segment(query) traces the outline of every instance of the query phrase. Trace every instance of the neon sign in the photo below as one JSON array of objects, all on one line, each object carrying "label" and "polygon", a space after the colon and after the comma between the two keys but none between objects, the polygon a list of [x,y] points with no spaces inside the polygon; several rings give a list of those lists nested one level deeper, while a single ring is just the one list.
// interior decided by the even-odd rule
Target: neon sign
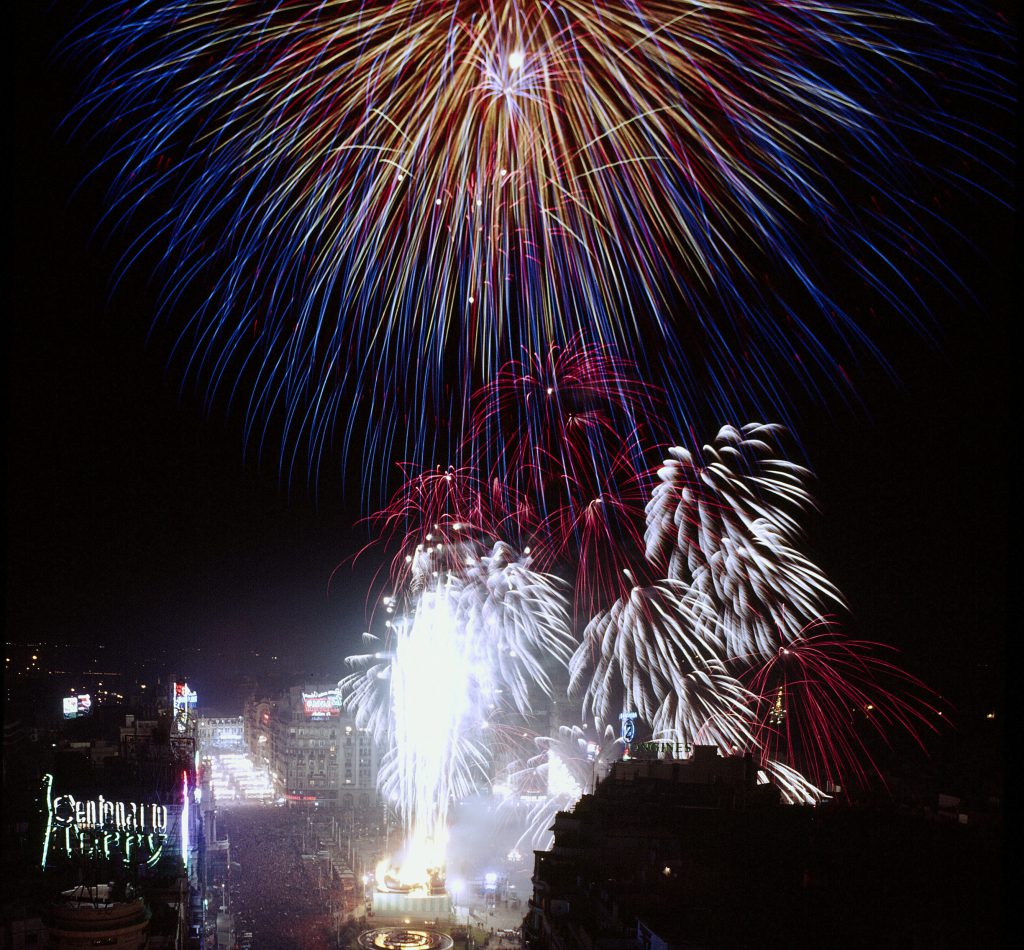
[{"label": "neon sign", "polygon": [[91,712],[91,694],[79,694],[75,696],[63,697],[62,704],[63,717],[66,719],[72,719],[87,715]]},{"label": "neon sign", "polygon": [[182,771],[183,795],[183,805],[181,825],[182,839],[182,856],[183,862],[186,868],[188,867],[188,861],[190,845],[189,838],[189,800],[188,775],[187,771]]},{"label": "neon sign", "polygon": [[189,688],[188,684],[175,682],[172,700],[175,719],[179,732],[185,732],[190,713],[194,714],[198,704],[198,694]]},{"label": "neon sign", "polygon": [[121,855],[125,864],[129,866],[144,857],[148,867],[154,867],[161,857],[168,835],[168,809],[165,805],[134,802],[112,801],[100,796],[93,800],[79,801],[70,793],[53,797],[53,776],[48,774],[42,779],[47,816],[41,866],[45,869],[52,844],[62,846],[68,857],[111,858]]},{"label": "neon sign", "polygon": [[336,689],[320,692],[310,693],[302,692],[302,698],[305,718],[312,720],[324,720],[340,717],[340,695]]},{"label": "neon sign", "polygon": [[636,726],[637,712],[625,712],[620,714],[619,717],[622,722],[620,739],[622,739],[624,746],[624,758],[629,758],[630,754],[630,747],[636,736]]}]

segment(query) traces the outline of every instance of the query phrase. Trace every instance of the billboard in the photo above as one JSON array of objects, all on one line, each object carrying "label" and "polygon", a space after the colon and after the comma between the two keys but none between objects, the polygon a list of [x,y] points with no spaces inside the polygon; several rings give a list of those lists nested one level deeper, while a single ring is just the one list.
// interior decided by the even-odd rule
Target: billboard
[{"label": "billboard", "polygon": [[186,683],[176,683],[174,685],[173,705],[176,710],[182,710],[195,711],[197,707],[198,694],[190,689]]},{"label": "billboard", "polygon": [[310,720],[326,720],[340,717],[341,702],[337,689],[310,693],[302,692],[303,709],[305,717]]},{"label": "billboard", "polygon": [[174,682],[172,701],[173,705],[174,719],[177,725],[178,732],[185,732],[190,719],[194,720],[197,707],[197,693],[191,690],[186,683]]},{"label": "billboard", "polygon": [[88,715],[91,711],[91,694],[80,694],[76,696],[64,697],[62,703],[63,717],[66,719],[72,719]]}]

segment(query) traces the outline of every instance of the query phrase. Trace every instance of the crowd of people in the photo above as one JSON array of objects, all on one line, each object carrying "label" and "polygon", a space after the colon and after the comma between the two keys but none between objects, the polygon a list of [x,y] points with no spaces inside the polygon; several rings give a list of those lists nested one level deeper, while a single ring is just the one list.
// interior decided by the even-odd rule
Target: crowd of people
[{"label": "crowd of people", "polygon": [[[227,902],[234,919],[236,938],[252,933],[252,950],[279,950],[298,948],[333,950],[339,946],[350,946],[367,921],[366,917],[371,905],[364,903],[361,872],[385,852],[386,830],[378,812],[326,814],[297,808],[252,805],[218,809],[218,837],[230,839],[230,868],[227,875]],[[480,917],[471,910],[470,917],[483,932],[472,945],[493,950],[519,950],[520,940],[516,931],[499,929],[508,915],[509,900],[487,904]],[[519,915],[513,911],[510,919],[520,920]]]},{"label": "crowd of people", "polygon": [[319,843],[310,833],[306,815],[301,812],[272,807],[224,810],[219,817],[220,826],[230,835],[232,870],[229,881],[230,906],[236,921],[236,929],[253,931],[258,950],[293,950],[297,947],[326,950],[332,947],[335,922],[331,913],[342,908],[340,886],[319,862],[303,858],[304,848],[316,853]]}]

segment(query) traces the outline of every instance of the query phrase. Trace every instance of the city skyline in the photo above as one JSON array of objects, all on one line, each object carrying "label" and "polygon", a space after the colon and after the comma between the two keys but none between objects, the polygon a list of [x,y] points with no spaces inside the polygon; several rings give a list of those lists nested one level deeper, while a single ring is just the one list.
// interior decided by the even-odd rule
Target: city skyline
[{"label": "city skyline", "polygon": [[995,940],[1001,911],[1011,478],[1011,313],[1019,282],[1014,243],[1015,17],[1001,0],[824,4],[818,0],[296,1],[150,0],[97,5],[19,5],[15,12],[13,308],[6,323],[7,472],[1,944],[253,950],[681,950],[685,947],[956,946]]}]

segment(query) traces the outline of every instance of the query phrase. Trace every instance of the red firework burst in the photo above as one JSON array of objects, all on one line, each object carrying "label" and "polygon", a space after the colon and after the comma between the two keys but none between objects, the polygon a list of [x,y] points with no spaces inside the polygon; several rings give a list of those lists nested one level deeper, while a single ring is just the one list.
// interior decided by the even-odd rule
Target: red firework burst
[{"label": "red firework burst", "polygon": [[391,581],[399,587],[411,569],[415,552],[427,546],[440,555],[435,561],[444,566],[443,552],[450,551],[452,559],[457,559],[459,542],[482,536],[492,538],[503,519],[502,513],[510,504],[506,491],[481,479],[469,468],[436,468],[425,471],[413,471],[411,466],[402,466],[407,477],[395,492],[387,505],[367,519],[375,526],[375,539],[370,546],[382,543],[396,551],[391,564]]},{"label": "red firework burst", "polygon": [[754,734],[765,760],[778,760],[798,768],[819,787],[853,781],[864,785],[870,773],[882,775],[870,747],[873,737],[890,746],[890,733],[901,730],[923,749],[921,734],[924,730],[935,732],[937,722],[949,720],[941,714],[942,700],[916,678],[892,662],[875,654],[885,645],[847,638],[832,630],[830,618],[820,618],[804,628],[800,637],[779,648],[775,655],[743,676],[746,686],[758,697]]}]

